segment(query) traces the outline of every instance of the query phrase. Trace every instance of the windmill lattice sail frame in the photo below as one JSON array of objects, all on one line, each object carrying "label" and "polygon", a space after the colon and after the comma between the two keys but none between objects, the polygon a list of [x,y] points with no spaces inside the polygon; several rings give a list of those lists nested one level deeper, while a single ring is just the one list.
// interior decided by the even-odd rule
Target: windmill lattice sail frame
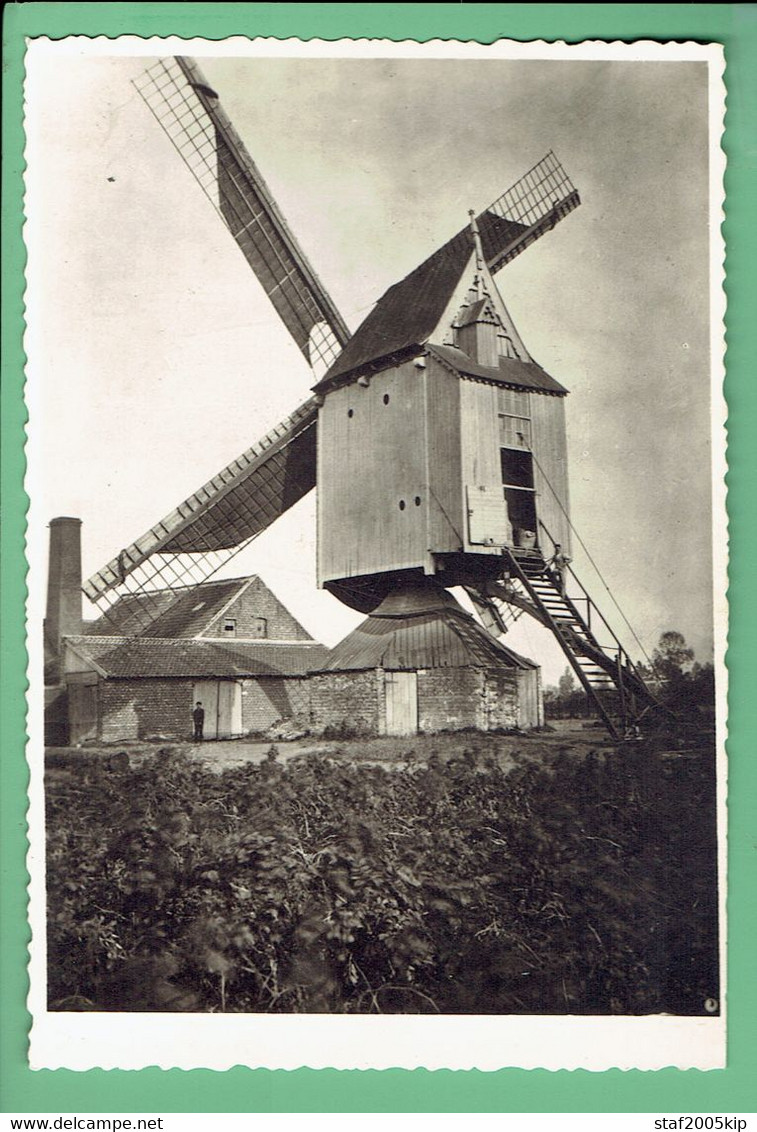
[{"label": "windmill lattice sail frame", "polygon": [[281,214],[263,178],[195,60],[183,57],[159,60],[134,81],[136,89],[232,235],[317,378],[329,366],[349,339],[349,331]]}]

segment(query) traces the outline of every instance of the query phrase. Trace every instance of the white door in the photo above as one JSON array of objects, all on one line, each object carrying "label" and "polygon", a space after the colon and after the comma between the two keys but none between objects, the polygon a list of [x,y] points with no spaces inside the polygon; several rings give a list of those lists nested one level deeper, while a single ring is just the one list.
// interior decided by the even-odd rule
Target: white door
[{"label": "white door", "polygon": [[386,734],[391,735],[408,735],[417,733],[418,725],[417,672],[386,672],[385,677],[386,717]]},{"label": "white door", "polygon": [[218,719],[217,734],[219,738],[237,737],[242,735],[241,686],[238,682],[223,681],[219,683],[218,706]]},{"label": "white door", "polygon": [[193,698],[191,707],[193,711],[196,704],[200,702],[205,712],[203,729],[203,739],[217,739],[219,732],[219,683],[215,681],[202,681],[194,684]]}]

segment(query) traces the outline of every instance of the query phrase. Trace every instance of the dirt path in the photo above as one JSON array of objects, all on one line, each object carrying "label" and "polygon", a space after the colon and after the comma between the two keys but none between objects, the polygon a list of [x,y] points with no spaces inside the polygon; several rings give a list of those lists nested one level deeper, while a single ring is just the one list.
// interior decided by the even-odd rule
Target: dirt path
[{"label": "dirt path", "polygon": [[352,762],[396,766],[426,762],[433,754],[444,760],[467,751],[479,758],[494,757],[505,767],[518,762],[548,758],[562,750],[581,755],[591,750],[612,745],[604,730],[573,720],[557,720],[549,731],[514,735],[501,735],[478,732],[452,732],[399,737],[330,741],[310,737],[291,741],[212,740],[201,743],[155,743],[137,742],[108,747],[52,748],[47,751],[48,762],[52,765],[57,762],[74,763],[79,759],[84,762],[94,758],[114,758],[124,751],[132,761],[157,757],[158,751],[165,748],[184,753],[192,760],[219,771],[265,760],[272,745],[282,763],[310,754]]}]

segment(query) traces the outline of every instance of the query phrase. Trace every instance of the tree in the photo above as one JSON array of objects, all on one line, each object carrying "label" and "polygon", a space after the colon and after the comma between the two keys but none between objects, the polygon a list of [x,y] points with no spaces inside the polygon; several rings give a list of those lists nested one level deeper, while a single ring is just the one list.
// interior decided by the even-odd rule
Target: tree
[{"label": "tree", "polygon": [[694,651],[686,645],[684,636],[680,632],[671,630],[662,633],[657,646],[652,655],[652,667],[656,678],[666,684],[680,683],[684,678],[687,670],[692,664],[694,660]]},{"label": "tree", "polygon": [[558,694],[561,699],[568,699],[576,689],[575,679],[573,673],[569,667],[567,667],[559,679],[558,686]]}]

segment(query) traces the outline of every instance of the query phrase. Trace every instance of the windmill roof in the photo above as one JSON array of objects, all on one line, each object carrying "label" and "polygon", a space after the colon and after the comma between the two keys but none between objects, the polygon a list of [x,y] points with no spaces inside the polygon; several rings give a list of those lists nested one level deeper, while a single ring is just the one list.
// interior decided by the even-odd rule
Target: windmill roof
[{"label": "windmill roof", "polygon": [[497,367],[485,366],[477,362],[457,347],[432,344],[427,347],[428,352],[461,375],[472,377],[503,385],[514,386],[562,395],[567,393],[566,388],[553,378],[535,362],[524,362],[517,359],[501,357]]},{"label": "windmill roof", "polygon": [[[474,239],[470,227],[466,227],[434,253],[404,279],[389,288],[363,322],[315,389],[326,388],[336,379],[382,358],[421,346],[436,327],[474,248]],[[477,220],[486,261],[494,260],[499,250],[526,231],[526,226],[486,211]]]},{"label": "windmill roof", "polygon": [[[325,646],[312,642],[226,642],[189,639],[130,638],[96,638],[79,637],[71,639],[80,655],[97,663],[95,667],[108,677],[117,679],[185,677],[196,678],[239,678],[247,676],[303,676],[309,671],[320,667],[327,655]],[[107,641],[107,648],[100,647]]]},{"label": "windmill roof", "polygon": [[486,632],[448,593],[442,590],[435,600],[433,594],[404,595],[401,601],[398,595],[391,595],[363,622],[330,652],[323,665],[323,671],[343,671],[382,668],[393,670],[412,670],[420,668],[473,667],[500,667],[530,669],[537,667],[533,662],[519,655]]}]

